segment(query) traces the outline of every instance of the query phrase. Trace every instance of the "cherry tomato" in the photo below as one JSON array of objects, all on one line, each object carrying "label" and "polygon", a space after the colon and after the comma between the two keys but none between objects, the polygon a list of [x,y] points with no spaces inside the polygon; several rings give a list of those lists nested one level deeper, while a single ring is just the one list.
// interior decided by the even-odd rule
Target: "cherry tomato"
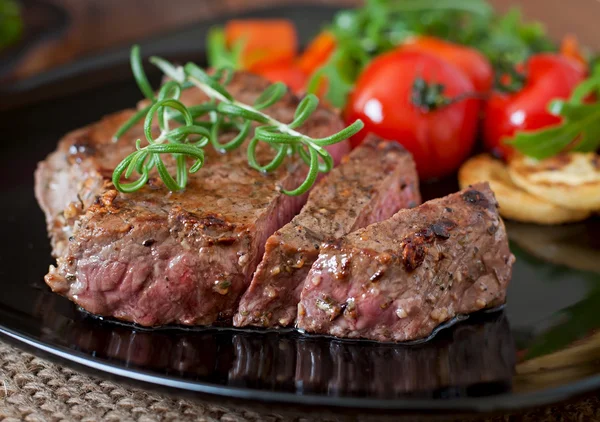
[{"label": "cherry tomato", "polygon": [[303,92],[305,90],[308,78],[304,72],[300,69],[298,65],[292,62],[287,62],[274,63],[260,66],[255,66],[252,72],[260,75],[272,82],[283,82],[289,87],[292,92],[297,93]]},{"label": "cherry tomato", "polygon": [[413,84],[418,77],[429,83],[443,84],[443,94],[450,98],[474,92],[473,83],[455,66],[431,54],[414,51],[394,51],[378,57],[371,62],[359,77],[354,90],[351,94],[344,114],[348,123],[353,122],[358,118],[362,119],[366,128],[350,140],[353,146],[358,145],[369,131],[389,140],[396,140],[405,146],[413,155],[420,176],[423,180],[447,175],[455,171],[470,152],[474,143],[478,122],[479,100],[467,99],[430,111],[425,111],[413,103]]},{"label": "cherry tomato", "polygon": [[513,136],[517,131],[538,129],[560,123],[561,118],[548,113],[547,106],[553,99],[569,97],[575,87],[586,78],[586,68],[582,64],[572,59],[558,54],[543,53],[532,56],[526,63],[523,68],[526,78],[524,86],[520,91],[510,94],[494,92],[486,103],[483,135],[486,148],[496,155],[502,157],[509,158],[514,152],[513,148],[504,143],[505,138]]},{"label": "cherry tomato", "polygon": [[422,36],[409,39],[400,49],[406,51],[422,51],[437,56],[454,65],[461,70],[471,80],[477,92],[487,92],[491,90],[493,83],[493,69],[490,63],[485,56],[475,49],[465,46],[448,42],[439,38]]}]

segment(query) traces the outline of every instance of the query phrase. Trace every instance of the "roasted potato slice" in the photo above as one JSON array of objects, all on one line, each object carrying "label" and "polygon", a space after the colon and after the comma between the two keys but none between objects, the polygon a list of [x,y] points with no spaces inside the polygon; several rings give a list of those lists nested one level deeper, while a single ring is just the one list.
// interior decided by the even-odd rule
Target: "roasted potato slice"
[{"label": "roasted potato slice", "polygon": [[483,153],[472,158],[463,164],[459,171],[458,177],[461,188],[483,181],[488,181],[497,198],[500,214],[504,217],[518,221],[549,225],[580,221],[586,219],[590,214],[589,212],[564,208],[538,198],[515,185],[508,174],[507,167],[503,162]]},{"label": "roasted potato slice", "polygon": [[517,157],[509,162],[508,171],[511,178],[516,185],[534,195],[553,204],[566,208],[585,211],[595,211],[600,210],[600,156],[594,153],[580,153],[572,152],[562,154],[540,161],[522,156]]}]

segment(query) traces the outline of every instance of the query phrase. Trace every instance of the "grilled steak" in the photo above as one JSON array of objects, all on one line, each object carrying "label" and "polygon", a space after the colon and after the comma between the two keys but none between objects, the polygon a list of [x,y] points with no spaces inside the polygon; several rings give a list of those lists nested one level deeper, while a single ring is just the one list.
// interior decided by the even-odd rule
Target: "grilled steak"
[{"label": "grilled steak", "polygon": [[410,154],[398,144],[372,138],[354,150],[342,164],[336,168],[312,190],[307,203],[299,214],[292,221],[276,232],[267,240],[265,254],[253,278],[251,285],[242,298],[233,323],[237,326],[255,325],[269,327],[290,325],[295,321],[300,294],[308,271],[318,256],[323,241],[336,239],[354,230],[388,218],[401,208],[414,207],[420,203],[416,170]]},{"label": "grilled steak", "polygon": [[342,337],[363,338],[381,341],[405,341],[427,337],[435,327],[459,314],[464,314],[500,305],[505,302],[506,289],[510,279],[514,257],[510,252],[504,225],[498,214],[496,199],[486,182],[443,198],[427,202],[417,208],[400,211],[391,218],[352,233],[325,246],[307,276],[298,308],[298,327],[309,332],[327,334]]},{"label": "grilled steak", "polygon": [[[135,139],[144,137],[140,124],[118,142],[112,143],[112,134],[134,111],[125,111],[108,117],[97,123],[69,134],[60,143],[58,149],[39,165],[36,175],[36,196],[45,212],[57,262],[46,277],[46,282],[54,291],[66,296],[90,312],[151,326],[170,323],[193,324],[210,324],[220,318],[232,318],[241,294],[247,287],[263,252],[266,239],[298,212],[307,197],[289,197],[280,192],[280,187],[289,188],[299,185],[306,173],[306,167],[299,161],[289,160],[275,172],[265,175],[249,168],[244,148],[224,155],[208,149],[205,167],[190,177],[185,193],[169,193],[158,177],[152,177],[144,188],[132,194],[122,194],[116,191],[109,179],[115,166],[135,148]],[[263,79],[249,74],[237,73],[227,88],[240,101],[252,103],[268,84]],[[307,123],[303,130],[312,137],[328,136],[342,128],[342,123],[332,111],[320,107]],[[291,121],[298,101],[293,95],[289,95],[267,112],[282,121]],[[347,143],[340,143],[330,150],[336,162],[348,151]],[[196,103],[203,100],[196,89],[181,97],[184,103]],[[270,147],[263,145],[258,152],[259,158],[266,161],[273,155]]]}]

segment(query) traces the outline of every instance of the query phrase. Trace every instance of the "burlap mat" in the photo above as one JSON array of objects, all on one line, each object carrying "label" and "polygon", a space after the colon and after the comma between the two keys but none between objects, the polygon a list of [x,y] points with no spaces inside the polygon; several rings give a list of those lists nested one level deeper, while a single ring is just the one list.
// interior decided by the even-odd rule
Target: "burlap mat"
[{"label": "burlap mat", "polygon": [[[301,422],[323,422],[332,420],[315,417],[286,417],[275,414],[261,414],[241,409],[226,408],[215,404],[173,397],[126,386],[99,378],[91,377],[31,355],[0,341],[0,421],[96,421],[192,421],[253,422],[257,421],[274,422],[292,421]],[[513,421],[600,421],[600,401],[597,393],[571,403],[540,409],[526,413],[492,417],[485,420],[489,422]]]}]

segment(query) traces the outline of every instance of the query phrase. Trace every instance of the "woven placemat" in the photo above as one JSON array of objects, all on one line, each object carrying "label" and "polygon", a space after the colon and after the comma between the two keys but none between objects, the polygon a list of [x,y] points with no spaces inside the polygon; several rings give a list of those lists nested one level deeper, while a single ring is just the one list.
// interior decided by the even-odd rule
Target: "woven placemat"
[{"label": "woven placemat", "polygon": [[[317,415],[312,416],[292,417],[220,406],[216,404],[174,397],[127,386],[100,378],[85,375],[67,367],[60,366],[20,350],[0,341],[0,422],[25,421],[163,421],[282,422],[286,421],[307,422],[326,422],[336,420],[329,417],[321,418]],[[597,393],[570,403],[539,409],[525,413],[491,417],[484,420],[488,422],[516,421],[600,421],[600,401]]]}]

